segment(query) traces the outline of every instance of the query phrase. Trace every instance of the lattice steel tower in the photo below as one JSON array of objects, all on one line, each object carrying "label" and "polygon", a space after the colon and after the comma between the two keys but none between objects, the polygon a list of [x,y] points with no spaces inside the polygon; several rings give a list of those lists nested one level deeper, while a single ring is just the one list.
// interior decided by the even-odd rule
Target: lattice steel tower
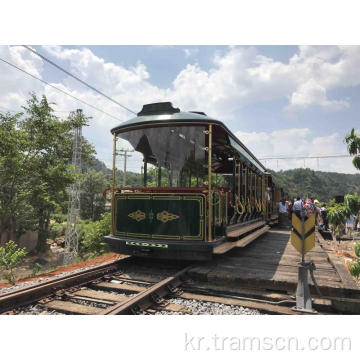
[{"label": "lattice steel tower", "polygon": [[[77,126],[74,130],[73,147],[72,164],[74,167],[73,171],[76,176],[75,182],[70,187],[69,203],[68,208],[67,225],[65,235],[65,248],[64,263],[68,264],[74,260],[78,253],[78,244],[79,240],[78,225],[80,218],[80,186],[81,162],[82,133],[82,126]],[[82,114],[82,110],[77,108],[76,115],[80,121]]]}]

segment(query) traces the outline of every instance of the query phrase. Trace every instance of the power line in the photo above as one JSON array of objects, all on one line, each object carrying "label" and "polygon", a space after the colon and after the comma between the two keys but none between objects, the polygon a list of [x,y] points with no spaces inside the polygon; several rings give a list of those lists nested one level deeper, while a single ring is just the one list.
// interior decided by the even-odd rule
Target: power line
[{"label": "power line", "polygon": [[346,154],[337,154],[333,155],[323,155],[303,156],[289,156],[273,157],[269,157],[259,158],[259,160],[279,160],[298,159],[310,159],[329,158],[344,158],[353,157],[352,155]]},{"label": "power line", "polygon": [[28,46],[24,45],[22,46],[24,47],[47,62],[54,66],[68,75],[80,82],[84,85],[103,96],[114,103],[120,106],[126,110],[136,115],[136,112],[135,112],[123,105],[118,102],[102,92],[98,90],[89,84],[79,78],[47,58],[43,55],[39,53],[35,50]]},{"label": "power line", "polygon": [[120,119],[98,108],[97,107],[86,102],[57,87],[39,78],[32,74],[31,74],[15,65],[1,58],[0,57],[0,61],[2,61],[7,64],[22,72],[51,87],[65,94],[82,103],[92,108],[105,114],[106,115],[111,117],[121,122],[123,121]]}]

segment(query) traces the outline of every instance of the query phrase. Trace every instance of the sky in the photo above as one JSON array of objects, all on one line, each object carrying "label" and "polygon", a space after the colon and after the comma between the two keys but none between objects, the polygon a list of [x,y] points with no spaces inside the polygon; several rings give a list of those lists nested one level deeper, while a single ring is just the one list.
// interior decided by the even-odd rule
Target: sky
[{"label": "sky", "polygon": [[[258,158],[289,156],[310,156],[348,153],[343,138],[352,128],[359,129],[360,95],[360,46],[122,46],[31,46],[37,51],[135,112],[140,111],[143,104],[168,100],[183,111],[201,111],[225,123]],[[81,108],[87,116],[91,116],[90,125],[83,130],[85,137],[95,146],[98,158],[110,166],[112,153],[111,128],[135,116],[65,74],[21,46],[0,46],[0,57],[38,77],[107,112],[116,118],[111,117],[88,107],[0,61],[0,111],[19,111],[32,90],[39,95],[45,94],[52,101],[59,117],[66,117],[69,111]],[[263,162],[267,167],[277,170],[306,166],[315,170],[357,173],[349,158],[312,160],[268,160]],[[131,165],[135,158],[129,159],[129,168],[133,170]]]}]

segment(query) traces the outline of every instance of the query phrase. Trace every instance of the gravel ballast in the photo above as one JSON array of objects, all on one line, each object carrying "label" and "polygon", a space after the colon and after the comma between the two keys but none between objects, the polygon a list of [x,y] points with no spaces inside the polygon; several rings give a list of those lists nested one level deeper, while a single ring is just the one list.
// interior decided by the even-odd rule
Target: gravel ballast
[{"label": "gravel ballast", "polygon": [[71,271],[63,272],[50,277],[43,278],[39,277],[38,279],[30,281],[28,281],[8,287],[3,287],[5,288],[0,289],[0,295],[7,293],[10,293],[26,287],[39,284],[46,281],[51,280],[57,279],[62,277],[80,272],[86,270],[90,269],[95,267],[97,265],[91,265],[93,266],[89,266],[81,268]]},{"label": "gravel ballast", "polygon": [[[197,300],[176,298],[167,300],[171,303],[181,305],[187,308],[188,313],[179,312],[163,311],[159,311],[154,314],[156,315],[265,315],[257,310],[243,307],[241,306],[228,305],[219,303],[202,301]],[[147,314],[145,312],[141,314]]]}]

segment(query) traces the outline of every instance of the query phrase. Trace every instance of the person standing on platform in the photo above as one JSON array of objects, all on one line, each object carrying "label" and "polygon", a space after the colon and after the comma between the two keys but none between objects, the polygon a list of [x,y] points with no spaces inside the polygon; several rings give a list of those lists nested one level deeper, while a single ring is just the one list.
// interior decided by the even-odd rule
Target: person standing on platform
[{"label": "person standing on platform", "polygon": [[303,207],[303,203],[300,197],[301,196],[297,196],[296,201],[294,203],[293,207],[293,211],[300,219],[301,217],[301,211]]},{"label": "person standing on platform", "polygon": [[279,225],[282,226],[287,226],[287,220],[286,222],[287,214],[287,206],[284,199],[283,199],[279,202],[278,206],[279,218]]},{"label": "person standing on platform", "polygon": [[345,227],[346,225],[346,235],[349,239],[352,235],[352,233],[354,229],[355,215],[351,214],[346,220]]},{"label": "person standing on platform", "polygon": [[290,199],[288,202],[288,208],[287,206],[288,212],[288,218],[291,223],[291,219],[293,210],[293,204]]},{"label": "person standing on platform", "polygon": [[323,223],[322,228],[324,229],[322,230],[328,231],[329,227],[328,226],[327,213],[326,204],[323,204],[323,205],[320,210],[321,215]]},{"label": "person standing on platform", "polygon": [[321,214],[319,205],[320,203],[319,201],[315,199],[313,202],[314,203],[315,213],[315,223],[318,227],[320,224]]},{"label": "person standing on platform", "polygon": [[313,214],[315,213],[315,206],[312,200],[313,199],[308,198],[305,203],[304,206],[305,212],[305,216],[309,217]]},{"label": "person standing on platform", "polygon": [[359,224],[359,220],[360,212],[358,212],[355,217],[354,226],[354,231],[358,231]]}]

